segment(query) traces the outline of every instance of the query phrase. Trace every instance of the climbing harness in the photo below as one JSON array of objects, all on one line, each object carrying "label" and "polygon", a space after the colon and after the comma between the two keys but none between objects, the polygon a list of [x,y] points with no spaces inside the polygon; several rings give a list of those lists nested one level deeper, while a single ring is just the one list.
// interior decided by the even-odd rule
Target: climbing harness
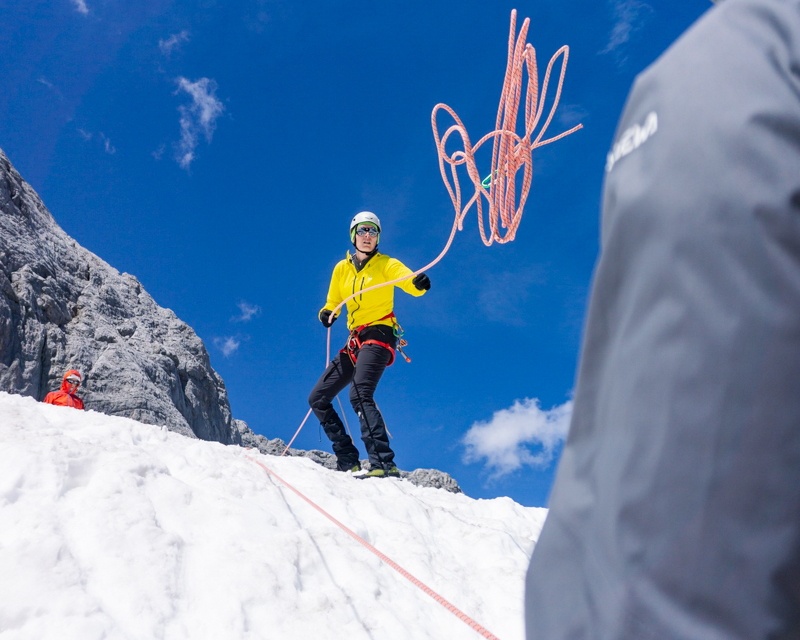
[{"label": "climbing harness", "polygon": [[[350,358],[353,364],[356,364],[358,351],[365,345],[370,344],[375,344],[383,347],[391,352],[391,357],[390,361],[386,366],[391,366],[395,360],[395,351],[399,352],[408,364],[412,360],[406,355],[402,349],[408,345],[407,341],[403,338],[404,332],[402,328],[397,321],[395,314],[391,313],[377,320],[362,325],[352,330],[348,339],[345,345],[340,351],[340,353],[346,353]],[[387,343],[378,340],[372,339],[361,341],[359,336],[362,330],[377,323],[388,319],[392,321],[393,334],[397,339],[397,346],[393,347]]]},{"label": "climbing harness", "polygon": [[390,362],[385,366],[389,367],[394,363],[395,357],[395,349],[389,344],[375,339],[361,340],[355,329],[350,335],[346,344],[340,351],[340,353],[346,353],[355,367],[359,350],[364,346],[370,344],[374,344],[382,347],[388,350],[391,355]]},{"label": "climbing harness", "polygon": [[[393,311],[385,316],[369,323],[366,323],[355,328],[351,332],[345,345],[340,352],[348,355],[353,365],[356,365],[358,353],[364,345],[373,344],[383,347],[390,351],[391,357],[387,367],[391,366],[395,360],[395,348],[389,344],[375,339],[361,340],[360,335],[361,331],[368,327],[385,320],[392,320],[393,334],[397,337],[397,328],[400,328]],[[406,346],[407,343],[403,340],[402,344],[398,341],[399,346]],[[401,352],[406,361],[410,362],[410,359]]]}]

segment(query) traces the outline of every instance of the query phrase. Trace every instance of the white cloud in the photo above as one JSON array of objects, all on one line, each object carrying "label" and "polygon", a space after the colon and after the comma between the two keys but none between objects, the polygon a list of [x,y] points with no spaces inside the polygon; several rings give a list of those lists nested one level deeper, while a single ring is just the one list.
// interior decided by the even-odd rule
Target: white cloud
[{"label": "white cloud", "polygon": [[527,398],[521,401],[517,400],[510,408],[496,411],[490,421],[474,423],[462,439],[465,448],[464,463],[484,462],[493,477],[499,477],[513,472],[524,466],[547,467],[552,460],[556,449],[566,438],[572,413],[572,400],[546,411],[541,409],[539,400]]},{"label": "white cloud", "polygon": [[72,0],[72,3],[78,12],[84,15],[88,15],[89,11],[85,0]]},{"label": "white cloud", "polygon": [[164,55],[169,57],[175,49],[179,48],[181,44],[189,41],[189,32],[183,29],[181,32],[172,35],[165,40],[159,40],[159,48]]},{"label": "white cloud", "polygon": [[236,338],[232,336],[221,338],[215,338],[214,343],[217,348],[221,350],[223,354],[226,358],[233,354],[240,346],[241,342]]},{"label": "white cloud", "polygon": [[177,92],[184,91],[193,99],[189,105],[183,105],[179,107],[180,116],[181,139],[177,146],[177,154],[176,159],[182,168],[188,169],[195,157],[195,150],[198,144],[200,135],[204,135],[207,142],[211,142],[217,119],[225,110],[224,105],[215,95],[217,87],[216,81],[206,78],[202,78],[193,83],[183,77],[177,79],[179,88]]},{"label": "white cloud", "polygon": [[237,305],[241,311],[241,315],[233,318],[232,320],[238,322],[247,322],[261,314],[261,308],[257,305],[252,305],[243,300]]},{"label": "white cloud", "polygon": [[571,104],[559,105],[558,116],[558,121],[563,127],[570,128],[584,121],[588,118],[589,114],[588,110],[579,105]]},{"label": "white cloud", "polygon": [[632,33],[641,27],[646,14],[653,13],[653,8],[640,0],[613,0],[613,7],[615,23],[610,35],[608,45],[599,53],[618,53],[618,49],[630,39]]},{"label": "white cloud", "polygon": [[[97,134],[99,140],[102,144],[105,152],[111,155],[115,154],[116,150],[107,136],[102,131]],[[92,132],[87,131],[78,127],[77,131],[84,141],[89,142],[93,139],[95,134]]]},{"label": "white cloud", "polygon": [[45,87],[60,100],[64,100],[63,95],[59,89],[51,82],[43,76],[39,77],[36,81]]},{"label": "white cloud", "polygon": [[104,150],[109,154],[115,154],[116,150],[113,146],[108,138],[100,131],[100,137],[103,142]]}]

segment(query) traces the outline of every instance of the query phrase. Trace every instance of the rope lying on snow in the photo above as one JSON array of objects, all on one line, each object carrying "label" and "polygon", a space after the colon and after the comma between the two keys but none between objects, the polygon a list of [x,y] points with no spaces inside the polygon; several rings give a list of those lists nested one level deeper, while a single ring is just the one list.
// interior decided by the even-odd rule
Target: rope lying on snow
[{"label": "rope lying on snow", "polygon": [[275,478],[340,528],[345,532],[412,583],[423,591],[477,632],[489,640],[500,640],[475,621],[415,577],[327,512],[302,493],[260,462],[247,455],[247,458],[259,466],[269,475]]}]

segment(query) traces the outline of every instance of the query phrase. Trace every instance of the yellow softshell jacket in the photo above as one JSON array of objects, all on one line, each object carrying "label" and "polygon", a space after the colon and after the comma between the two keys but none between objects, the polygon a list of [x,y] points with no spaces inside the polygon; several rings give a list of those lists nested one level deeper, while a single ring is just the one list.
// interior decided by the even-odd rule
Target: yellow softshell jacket
[{"label": "yellow softshell jacket", "polygon": [[[394,280],[412,274],[411,270],[399,261],[379,253],[373,256],[361,270],[357,272],[348,250],[346,259],[341,260],[334,269],[325,306],[320,311],[327,309],[331,311],[350,295],[374,285]],[[366,324],[376,325],[381,324],[393,326],[392,319],[380,320],[393,312],[393,301],[394,287],[399,287],[413,296],[421,296],[426,292],[416,288],[409,279],[391,286],[383,287],[357,296],[347,302],[348,318],[348,326],[350,330]]]}]

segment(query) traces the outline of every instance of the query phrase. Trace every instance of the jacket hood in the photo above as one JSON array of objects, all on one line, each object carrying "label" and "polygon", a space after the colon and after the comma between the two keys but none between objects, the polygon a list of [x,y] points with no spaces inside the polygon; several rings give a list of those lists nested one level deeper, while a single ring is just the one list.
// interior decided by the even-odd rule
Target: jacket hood
[{"label": "jacket hood", "polygon": [[64,375],[62,379],[61,391],[68,392],[67,378],[74,375],[78,377],[82,381],[82,377],[80,373],[76,370],[70,368]]}]

